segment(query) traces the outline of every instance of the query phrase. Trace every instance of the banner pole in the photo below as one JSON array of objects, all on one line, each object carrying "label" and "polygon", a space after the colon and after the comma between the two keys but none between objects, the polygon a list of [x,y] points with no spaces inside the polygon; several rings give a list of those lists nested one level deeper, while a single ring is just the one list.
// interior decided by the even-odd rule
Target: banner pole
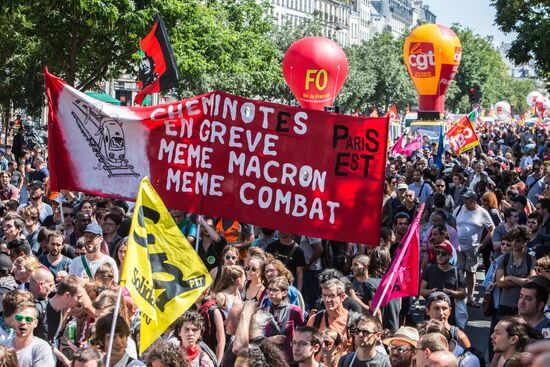
[{"label": "banner pole", "polygon": [[120,285],[119,288],[115,305],[115,309],[113,313],[113,318],[110,331],[108,347],[106,350],[106,366],[110,366],[110,364],[111,352],[114,339],[115,330],[116,322],[118,317],[121,300],[122,294],[122,285]]},{"label": "banner pole", "polygon": [[201,227],[200,220],[197,224],[197,232],[195,240],[195,252],[199,253],[198,252],[199,246],[199,236],[201,236]]}]

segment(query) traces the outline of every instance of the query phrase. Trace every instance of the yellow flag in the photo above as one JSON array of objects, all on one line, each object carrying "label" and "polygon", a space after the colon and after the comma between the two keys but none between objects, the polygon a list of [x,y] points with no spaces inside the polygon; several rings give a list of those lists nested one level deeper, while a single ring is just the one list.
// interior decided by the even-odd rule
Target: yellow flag
[{"label": "yellow flag", "polygon": [[126,286],[136,304],[141,310],[140,343],[140,354],[149,346],[180,316],[188,309],[211,283],[211,278],[204,264],[175,223],[161,199],[149,182],[148,178],[144,178],[141,183],[134,211],[128,242],[126,258],[123,268],[121,283]]}]

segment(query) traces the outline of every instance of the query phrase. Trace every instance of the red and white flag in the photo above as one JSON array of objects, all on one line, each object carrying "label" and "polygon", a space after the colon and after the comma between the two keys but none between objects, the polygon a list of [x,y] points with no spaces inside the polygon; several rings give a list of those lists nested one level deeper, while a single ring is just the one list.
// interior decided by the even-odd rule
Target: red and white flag
[{"label": "red and white flag", "polygon": [[425,207],[423,203],[398,248],[391,264],[383,278],[371,302],[373,314],[379,309],[386,306],[391,299],[418,295],[420,278],[419,256],[420,252],[419,244],[420,220]]},{"label": "red and white flag", "polygon": [[459,155],[479,145],[480,143],[468,115],[461,118],[457,123],[447,130],[446,135],[448,139],[453,150]]},{"label": "red and white flag", "polygon": [[110,105],[95,99],[69,86],[61,80],[45,72],[46,89],[49,103],[48,145],[52,190],[67,189],[103,196],[135,200],[142,178],[146,176],[168,207],[211,216],[230,218],[245,223],[339,241],[378,244],[380,236],[381,210],[372,211],[382,205],[388,138],[388,118],[356,117],[288,106],[244,98],[217,91],[166,104],[144,107],[126,107]]},{"label": "red and white flag", "polygon": [[385,117],[389,117],[391,122],[395,124],[399,124],[399,119],[397,109],[395,104],[392,104],[392,105],[386,114]]}]

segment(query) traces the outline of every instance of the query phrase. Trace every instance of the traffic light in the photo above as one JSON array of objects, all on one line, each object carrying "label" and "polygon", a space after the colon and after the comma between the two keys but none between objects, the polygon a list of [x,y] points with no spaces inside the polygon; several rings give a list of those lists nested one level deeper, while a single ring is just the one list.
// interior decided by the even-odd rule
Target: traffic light
[{"label": "traffic light", "polygon": [[481,100],[482,95],[480,90],[479,87],[475,86],[474,86],[470,88],[468,92],[469,96],[469,100],[471,104],[479,104]]}]

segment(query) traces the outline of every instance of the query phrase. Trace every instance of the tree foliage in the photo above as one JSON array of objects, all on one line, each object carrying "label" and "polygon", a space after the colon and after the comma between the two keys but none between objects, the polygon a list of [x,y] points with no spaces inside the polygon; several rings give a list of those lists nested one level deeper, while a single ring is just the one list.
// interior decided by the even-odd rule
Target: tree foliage
[{"label": "tree foliage", "polygon": [[491,3],[496,10],[496,15],[495,22],[503,32],[508,33],[515,32],[517,35],[508,52],[508,57],[518,65],[525,64],[533,60],[540,77],[544,79],[547,85],[550,85],[550,39],[548,36],[550,33],[550,2],[546,0],[517,0],[513,1],[505,0],[492,0]]},{"label": "tree foliage", "polygon": [[277,46],[269,36],[273,30],[274,25],[267,10],[270,5],[252,0],[203,1],[199,0],[153,0],[149,1],[107,0],[37,0],[20,2],[16,5],[2,5],[0,9],[0,19],[6,26],[0,37],[0,72],[2,89],[11,93],[0,93],[0,104],[6,106],[11,102],[15,106],[37,111],[43,100],[43,82],[41,70],[46,64],[50,70],[81,90],[89,89],[100,81],[119,77],[123,73],[136,74],[140,39],[144,37],[152,27],[154,14],[160,14],[165,21],[181,74],[179,96],[185,96],[220,89],[245,96],[264,96],[263,92],[280,79],[281,75],[277,62],[278,52]]},{"label": "tree foliage", "polygon": [[[473,33],[471,29],[461,27],[455,24],[452,28],[460,39],[462,46],[462,57],[458,72],[446,95],[446,105],[449,110],[465,113],[471,109],[468,94],[471,87],[478,86],[482,93],[481,106],[487,108],[499,101],[508,101],[514,107],[514,111],[522,112],[527,109],[525,97],[534,87],[533,82],[529,80],[519,81],[514,79],[510,76],[508,68],[501,56],[492,45],[492,37],[482,37]],[[524,90],[532,88],[528,92]]]},{"label": "tree foliage", "polygon": [[395,103],[399,110],[404,110],[406,104],[414,104],[416,97],[416,93],[403,61],[403,39],[397,39],[388,33],[382,33],[363,43],[345,48],[349,63],[349,69],[348,78],[337,101],[348,111],[365,111],[369,108],[377,107],[379,111],[386,111],[391,104]]}]

